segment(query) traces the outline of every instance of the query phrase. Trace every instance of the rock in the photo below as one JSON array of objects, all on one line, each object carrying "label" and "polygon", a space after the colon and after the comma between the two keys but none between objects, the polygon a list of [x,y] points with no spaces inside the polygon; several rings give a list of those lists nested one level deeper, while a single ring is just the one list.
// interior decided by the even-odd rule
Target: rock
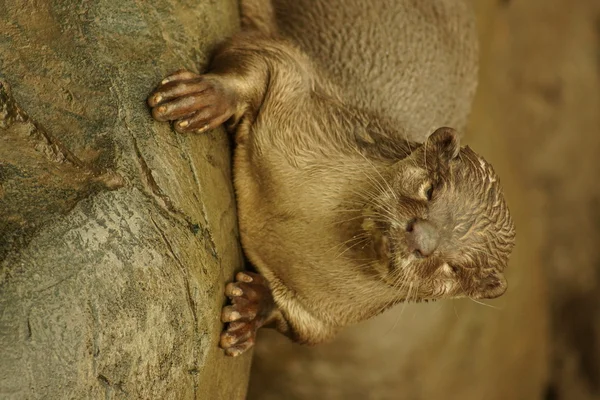
[{"label": "rock", "polygon": [[222,129],[202,136],[177,136],[167,124],[154,123],[144,102],[147,95],[166,73],[184,67],[195,71],[206,66],[213,46],[239,28],[237,2],[162,0],[151,2],[121,1],[72,2],[49,0],[35,3],[5,2],[0,5],[0,163],[0,399],[49,398],[242,399],[245,395],[251,354],[238,359],[226,358],[216,344],[222,327],[219,318],[224,299],[223,286],[242,266],[231,177],[229,142]]}]

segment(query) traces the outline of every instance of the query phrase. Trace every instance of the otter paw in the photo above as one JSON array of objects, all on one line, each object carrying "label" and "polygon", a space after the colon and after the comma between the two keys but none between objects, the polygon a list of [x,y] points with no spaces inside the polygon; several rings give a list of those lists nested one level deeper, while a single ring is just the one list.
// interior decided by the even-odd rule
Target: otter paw
[{"label": "otter paw", "polygon": [[259,274],[247,272],[239,272],[236,276],[236,281],[226,285],[225,292],[233,304],[223,307],[221,321],[229,324],[221,334],[220,347],[224,349],[226,354],[230,356],[237,356],[254,346],[257,330],[269,322],[273,313],[275,306],[271,292],[265,279]]},{"label": "otter paw", "polygon": [[235,110],[234,96],[226,90],[219,77],[211,75],[200,75],[184,70],[180,70],[164,79],[147,100],[148,105],[152,108],[152,116],[159,121],[175,121],[174,126],[176,131],[183,133],[188,132],[200,133],[217,127],[229,119],[233,114]]}]

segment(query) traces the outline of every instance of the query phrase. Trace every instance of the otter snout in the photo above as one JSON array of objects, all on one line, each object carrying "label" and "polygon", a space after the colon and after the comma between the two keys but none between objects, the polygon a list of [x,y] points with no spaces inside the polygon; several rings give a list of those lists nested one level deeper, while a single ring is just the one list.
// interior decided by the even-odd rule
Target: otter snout
[{"label": "otter snout", "polygon": [[406,229],[407,236],[407,242],[409,250],[421,256],[426,257],[430,256],[437,249],[440,239],[440,233],[437,227],[431,221],[420,219],[415,219],[409,223]]}]

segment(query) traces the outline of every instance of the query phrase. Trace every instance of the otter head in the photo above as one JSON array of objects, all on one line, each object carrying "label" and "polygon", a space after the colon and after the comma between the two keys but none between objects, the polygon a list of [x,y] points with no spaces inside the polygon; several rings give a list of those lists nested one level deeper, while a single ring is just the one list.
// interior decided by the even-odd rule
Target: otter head
[{"label": "otter head", "polygon": [[363,228],[371,233],[380,268],[376,272],[396,290],[401,300],[427,300],[462,297],[480,298],[494,298],[503,294],[507,286],[503,273],[514,245],[515,230],[497,176],[491,166],[468,147],[461,147],[455,131],[449,128],[440,128],[406,158],[396,163],[381,175],[382,181],[378,195],[367,212]]}]

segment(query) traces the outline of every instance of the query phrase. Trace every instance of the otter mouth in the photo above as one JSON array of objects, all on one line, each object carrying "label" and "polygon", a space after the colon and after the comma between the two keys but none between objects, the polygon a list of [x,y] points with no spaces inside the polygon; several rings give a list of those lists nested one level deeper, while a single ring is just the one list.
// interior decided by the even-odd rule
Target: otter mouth
[{"label": "otter mouth", "polygon": [[389,264],[393,261],[392,253],[392,244],[388,234],[380,231],[375,234],[373,242],[374,246],[374,250],[377,257],[382,263]]},{"label": "otter mouth", "polygon": [[416,263],[425,261],[422,257],[418,257],[409,251],[408,246],[402,239],[402,235],[394,230],[390,223],[375,219],[370,216],[366,216],[361,225],[364,232],[368,234],[371,238],[370,246],[375,263],[373,265],[379,276],[392,287],[398,286],[396,281],[399,276],[400,269],[404,270],[414,268]]},{"label": "otter mouth", "polygon": [[[381,229],[374,233],[373,248],[378,261],[382,268],[382,272],[388,277],[397,275],[398,269],[403,267],[403,263],[399,263],[398,256],[398,250],[395,246],[399,245],[391,238],[389,231]],[[412,264],[414,256],[408,255],[409,264]]]},{"label": "otter mouth", "polygon": [[362,221],[361,228],[364,233],[370,237],[370,246],[375,267],[379,272],[384,274],[392,270],[394,266],[390,265],[393,259],[393,244],[388,230],[383,222],[377,220],[368,214]]},{"label": "otter mouth", "polygon": [[382,262],[387,264],[392,257],[392,242],[389,236],[389,232],[384,223],[374,220],[372,217],[368,216],[364,218],[361,228],[372,237],[372,241],[373,251],[374,251],[376,258]]}]

